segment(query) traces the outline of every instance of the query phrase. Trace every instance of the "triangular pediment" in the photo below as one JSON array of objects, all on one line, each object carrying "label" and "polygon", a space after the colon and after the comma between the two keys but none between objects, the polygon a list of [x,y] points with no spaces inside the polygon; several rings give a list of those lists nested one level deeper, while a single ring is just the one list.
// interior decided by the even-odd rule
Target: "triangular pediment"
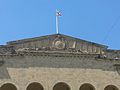
[{"label": "triangular pediment", "polygon": [[56,51],[54,50],[61,51],[71,51],[85,53],[100,53],[101,51],[102,50],[107,49],[107,46],[99,44],[84,40],[80,39],[65,35],[61,34],[54,34],[52,35],[48,35],[39,37],[26,39],[13,41],[7,43],[9,47],[10,46],[14,46],[17,50],[20,49],[34,49],[43,50],[47,50]]}]

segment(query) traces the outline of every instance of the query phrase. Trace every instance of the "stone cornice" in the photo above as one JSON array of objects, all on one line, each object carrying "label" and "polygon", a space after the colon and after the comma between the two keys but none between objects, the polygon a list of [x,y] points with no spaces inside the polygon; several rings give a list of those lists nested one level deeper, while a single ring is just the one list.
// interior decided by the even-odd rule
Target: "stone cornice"
[{"label": "stone cornice", "polygon": [[0,54],[0,59],[3,60],[7,58],[21,57],[25,58],[24,57],[28,56],[32,56],[36,57],[34,56],[48,57],[62,57],[73,58],[71,57],[75,58],[90,59],[92,59],[100,61],[104,60],[105,61],[113,61],[120,62],[120,59],[114,59],[101,57],[101,55],[99,54],[85,54],[78,52],[71,52],[57,51],[25,51],[23,52],[24,51],[13,54]]},{"label": "stone cornice", "polygon": [[38,51],[40,52],[36,51],[29,51],[27,52],[21,52],[14,54],[0,54],[0,57],[9,57],[22,56],[45,56],[58,57],[76,57],[89,58],[94,58],[98,56],[98,54],[84,54],[73,52],[61,52],[57,51],[59,52],[55,51]]}]

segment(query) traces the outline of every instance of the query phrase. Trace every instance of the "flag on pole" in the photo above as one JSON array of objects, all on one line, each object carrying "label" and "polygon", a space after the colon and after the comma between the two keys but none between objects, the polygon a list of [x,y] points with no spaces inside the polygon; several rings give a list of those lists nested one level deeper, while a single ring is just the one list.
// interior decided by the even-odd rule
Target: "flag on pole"
[{"label": "flag on pole", "polygon": [[60,11],[56,11],[56,16],[62,16]]}]

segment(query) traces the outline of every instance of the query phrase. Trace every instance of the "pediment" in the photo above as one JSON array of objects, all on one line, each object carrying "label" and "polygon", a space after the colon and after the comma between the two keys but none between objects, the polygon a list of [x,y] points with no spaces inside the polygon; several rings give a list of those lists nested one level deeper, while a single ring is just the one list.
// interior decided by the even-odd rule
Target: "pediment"
[{"label": "pediment", "polygon": [[33,50],[33,49],[38,50],[44,50],[59,51],[65,51],[74,52],[89,53],[100,53],[102,49],[103,50],[107,49],[107,46],[99,44],[84,40],[80,39],[65,35],[61,34],[52,34],[54,35],[49,35],[33,38],[25,39],[21,40],[13,41],[7,43],[8,46],[14,46],[16,50],[30,49]]}]

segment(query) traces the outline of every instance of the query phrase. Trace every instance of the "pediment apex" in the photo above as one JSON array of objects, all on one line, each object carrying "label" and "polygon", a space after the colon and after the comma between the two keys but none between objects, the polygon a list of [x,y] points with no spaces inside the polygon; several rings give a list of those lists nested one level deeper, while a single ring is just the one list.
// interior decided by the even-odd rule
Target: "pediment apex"
[{"label": "pediment apex", "polygon": [[[70,36],[62,34],[53,34],[51,35],[41,36],[39,37],[31,38],[19,40],[7,42],[7,45],[12,45],[24,43],[31,42],[39,41],[48,40],[49,39],[50,40],[54,39],[53,40],[59,39],[57,38],[61,38],[65,40],[67,40],[65,39],[70,40],[68,42],[72,40],[73,41],[86,43],[99,47],[103,48],[107,48],[107,46],[100,44],[92,42],[85,40],[77,38]],[[56,42],[59,43],[61,42]]]}]

